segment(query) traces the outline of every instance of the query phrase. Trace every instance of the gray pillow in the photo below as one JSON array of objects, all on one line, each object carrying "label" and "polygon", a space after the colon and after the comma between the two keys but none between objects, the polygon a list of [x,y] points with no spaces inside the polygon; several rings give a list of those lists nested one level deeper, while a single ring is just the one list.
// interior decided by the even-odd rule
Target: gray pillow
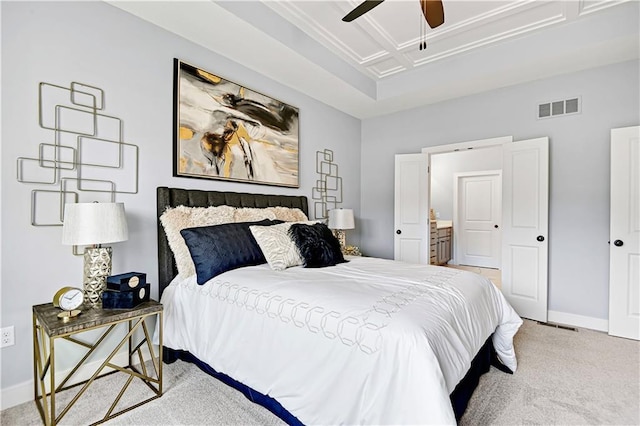
[{"label": "gray pillow", "polygon": [[288,233],[289,229],[293,224],[293,222],[285,222],[285,223],[269,226],[258,226],[256,225],[250,226],[250,230],[257,242],[269,265],[273,270],[280,271],[289,267],[303,265],[303,260],[300,255],[297,248]]}]

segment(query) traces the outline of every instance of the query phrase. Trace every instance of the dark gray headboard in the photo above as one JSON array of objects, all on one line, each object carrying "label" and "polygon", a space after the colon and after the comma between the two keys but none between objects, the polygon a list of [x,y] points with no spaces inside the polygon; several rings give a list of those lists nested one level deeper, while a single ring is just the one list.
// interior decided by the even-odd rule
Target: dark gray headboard
[{"label": "dark gray headboard", "polygon": [[198,190],[192,190],[176,188],[157,187],[157,220],[159,285],[160,295],[177,274],[175,261],[159,218],[168,207],[176,207],[182,205],[193,207],[204,207],[226,205],[237,207],[251,207],[262,208],[280,206],[300,209],[308,216],[308,202],[306,196],[274,195]]}]

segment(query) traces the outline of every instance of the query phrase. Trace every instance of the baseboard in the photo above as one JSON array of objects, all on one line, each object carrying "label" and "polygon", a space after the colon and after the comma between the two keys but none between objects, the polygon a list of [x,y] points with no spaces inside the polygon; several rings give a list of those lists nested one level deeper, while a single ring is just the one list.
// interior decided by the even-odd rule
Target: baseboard
[{"label": "baseboard", "polygon": [[30,381],[7,388],[1,390],[0,395],[0,411],[13,407],[34,399],[34,394],[33,381]]},{"label": "baseboard", "polygon": [[608,320],[591,317],[555,311],[548,311],[548,322],[549,322],[594,330],[598,331],[607,332],[609,328],[608,324]]},{"label": "baseboard", "polygon": [[[0,411],[34,400],[34,380],[30,380],[7,388],[1,389],[0,394]],[[97,369],[105,360],[101,359],[86,364],[79,368],[74,377],[74,382],[80,382],[88,379],[94,374]],[[127,351],[118,354],[112,359],[112,363],[120,366],[127,365],[128,361]],[[72,369],[64,371],[56,371],[56,378],[63,379]],[[147,361],[151,359],[149,355],[149,351],[146,347],[142,347],[144,359]],[[112,369],[107,367],[102,371],[106,373],[113,370]],[[158,348],[154,344],[154,350],[157,353]]]}]

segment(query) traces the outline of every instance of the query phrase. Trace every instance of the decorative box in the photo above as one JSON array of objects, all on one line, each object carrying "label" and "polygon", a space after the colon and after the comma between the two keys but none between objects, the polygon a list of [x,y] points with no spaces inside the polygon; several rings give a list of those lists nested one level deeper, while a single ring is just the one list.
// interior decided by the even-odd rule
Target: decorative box
[{"label": "decorative box", "polygon": [[343,255],[358,256],[362,256],[362,254],[360,250],[357,246],[347,246],[342,249],[342,251]]},{"label": "decorative box", "polygon": [[102,294],[102,309],[131,309],[144,302],[149,301],[150,295],[150,284],[147,283],[133,290],[122,291],[106,289]]},{"label": "decorative box", "polygon": [[125,273],[116,275],[108,276],[106,282],[107,289],[122,291],[128,291],[136,289],[145,285],[146,283],[146,273],[134,272]]}]

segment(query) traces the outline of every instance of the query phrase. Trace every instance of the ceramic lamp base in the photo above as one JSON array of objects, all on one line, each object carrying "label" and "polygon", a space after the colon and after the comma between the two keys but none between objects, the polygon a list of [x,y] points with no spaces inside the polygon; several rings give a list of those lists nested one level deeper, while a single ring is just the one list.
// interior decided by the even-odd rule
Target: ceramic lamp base
[{"label": "ceramic lamp base", "polygon": [[344,250],[346,246],[346,233],[345,231],[340,229],[335,229],[337,230],[334,230],[335,235],[338,240],[339,241],[341,250]]},{"label": "ceramic lamp base", "polygon": [[86,248],[84,252],[84,277],[83,281],[84,297],[85,303],[93,307],[101,305],[101,296],[106,287],[106,280],[107,276],[111,275],[112,257],[112,247],[100,247],[98,248]]}]

